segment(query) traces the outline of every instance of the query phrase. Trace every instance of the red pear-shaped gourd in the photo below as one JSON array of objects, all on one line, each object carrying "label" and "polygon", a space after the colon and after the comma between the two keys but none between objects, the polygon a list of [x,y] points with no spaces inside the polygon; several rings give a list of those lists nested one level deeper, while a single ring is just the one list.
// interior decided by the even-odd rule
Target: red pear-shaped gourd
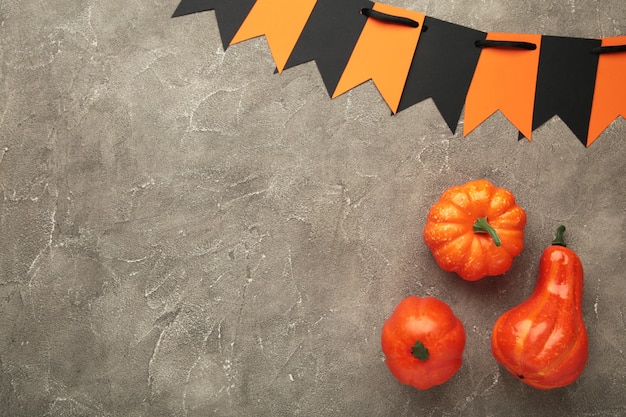
[{"label": "red pear-shaped gourd", "polygon": [[538,389],[551,389],[569,385],[579,377],[585,367],[588,357],[588,338],[582,314],[583,272],[581,261],[575,252],[565,247],[562,237],[565,227],[561,225],[557,231],[557,236],[552,245],[545,249],[541,257],[537,282],[534,290],[528,299],[500,316],[494,326],[492,333],[492,352],[497,361],[523,382]]}]

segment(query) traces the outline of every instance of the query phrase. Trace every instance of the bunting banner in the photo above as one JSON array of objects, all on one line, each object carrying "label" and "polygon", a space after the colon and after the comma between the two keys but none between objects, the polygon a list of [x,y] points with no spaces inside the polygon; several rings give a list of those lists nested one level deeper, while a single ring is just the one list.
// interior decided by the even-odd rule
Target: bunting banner
[{"label": "bunting banner", "polygon": [[519,139],[531,140],[533,132],[557,115],[585,147],[589,147],[618,118],[626,115],[626,36],[592,39],[529,34],[484,32],[434,18],[421,13],[367,0],[181,0],[172,17],[214,10],[224,51],[235,44],[258,37],[265,37],[278,73],[304,63],[315,62],[329,96],[335,98],[368,81],[372,81],[393,115],[427,99],[432,100],[449,128],[454,134],[464,110],[463,137],[468,135],[496,112],[500,112],[519,132]]}]

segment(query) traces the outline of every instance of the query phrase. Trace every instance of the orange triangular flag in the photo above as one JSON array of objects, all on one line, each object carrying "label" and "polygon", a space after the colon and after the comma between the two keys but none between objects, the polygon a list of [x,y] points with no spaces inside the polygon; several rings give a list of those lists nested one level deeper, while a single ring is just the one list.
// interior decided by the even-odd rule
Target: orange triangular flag
[{"label": "orange triangular flag", "polygon": [[418,27],[410,27],[396,23],[390,23],[369,17],[365,25],[332,97],[334,98],[359,85],[371,79],[392,111],[396,113],[423,25],[425,15],[420,13],[378,3],[374,3],[373,10],[389,15],[410,19],[418,23]]},{"label": "orange triangular flag", "polygon": [[464,136],[468,135],[474,129],[498,110],[527,138],[531,140],[532,130],[533,114],[540,48],[541,35],[531,34],[490,33],[485,38],[489,41],[499,41],[522,42],[536,45],[536,49],[532,50],[506,47],[485,47],[482,51],[466,99],[464,127]]},{"label": "orange triangular flag", "polygon": [[279,73],[283,70],[290,55],[316,3],[316,0],[257,0],[246,18],[235,35],[230,45],[264,35],[266,39]]},{"label": "orange triangular flag", "polygon": [[[591,114],[587,144],[588,148],[610,124],[619,116],[626,117],[626,76],[626,52],[618,53],[604,53],[599,56],[594,95]],[[621,36],[617,37],[607,38],[602,39],[602,47],[626,45],[626,36]]]}]

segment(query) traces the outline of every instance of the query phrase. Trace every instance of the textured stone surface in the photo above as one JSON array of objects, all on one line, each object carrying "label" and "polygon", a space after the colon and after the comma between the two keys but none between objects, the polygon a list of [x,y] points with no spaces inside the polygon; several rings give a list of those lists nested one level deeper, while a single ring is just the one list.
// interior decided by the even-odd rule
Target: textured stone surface
[{"label": "textured stone surface", "polygon": [[[256,39],[222,50],[213,11],[170,20],[177,2],[55,0],[51,2],[1,1],[0,7],[0,416],[180,416],[307,415],[618,416],[626,414],[625,230],[626,184],[626,125],[619,119],[587,150],[557,118],[538,129],[532,142],[517,140],[517,131],[498,113],[466,138],[451,134],[430,100],[392,116],[371,82],[331,101],[313,64],[300,65],[277,76],[265,39]],[[545,392],[526,387],[498,366],[489,351],[490,330],[497,316],[526,297],[534,287],[539,256],[562,221],[568,226],[567,241],[580,255],[587,272],[583,312],[590,333],[590,361],[581,378],[568,388]],[[470,284],[438,269],[420,237],[427,211],[445,187],[483,177],[512,190],[528,213],[526,248],[506,275]],[[385,368],[379,342],[381,324],[399,300],[410,294],[435,296],[449,303],[465,324],[468,336],[464,366],[448,384],[423,392],[398,384]],[[525,32],[582,37],[626,35],[626,6],[622,0],[434,1],[394,0],[391,4],[485,31]]]}]

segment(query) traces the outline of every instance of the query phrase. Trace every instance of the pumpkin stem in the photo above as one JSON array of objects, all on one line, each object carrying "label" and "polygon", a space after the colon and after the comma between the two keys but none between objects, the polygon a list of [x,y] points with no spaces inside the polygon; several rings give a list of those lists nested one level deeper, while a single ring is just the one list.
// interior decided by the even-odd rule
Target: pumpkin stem
[{"label": "pumpkin stem", "polygon": [[479,233],[488,233],[493,240],[496,246],[501,246],[501,241],[496,231],[487,221],[487,217],[482,217],[477,219],[475,223],[474,222],[473,228],[474,232]]},{"label": "pumpkin stem", "polygon": [[564,225],[560,225],[557,229],[555,238],[552,242],[552,245],[556,245],[565,247],[567,246],[564,240],[564,239],[563,235],[566,229]]},{"label": "pumpkin stem", "polygon": [[415,344],[412,348],[412,355],[418,359],[421,360],[425,360],[429,358],[429,352],[427,348],[425,347],[421,341],[417,340]]}]

